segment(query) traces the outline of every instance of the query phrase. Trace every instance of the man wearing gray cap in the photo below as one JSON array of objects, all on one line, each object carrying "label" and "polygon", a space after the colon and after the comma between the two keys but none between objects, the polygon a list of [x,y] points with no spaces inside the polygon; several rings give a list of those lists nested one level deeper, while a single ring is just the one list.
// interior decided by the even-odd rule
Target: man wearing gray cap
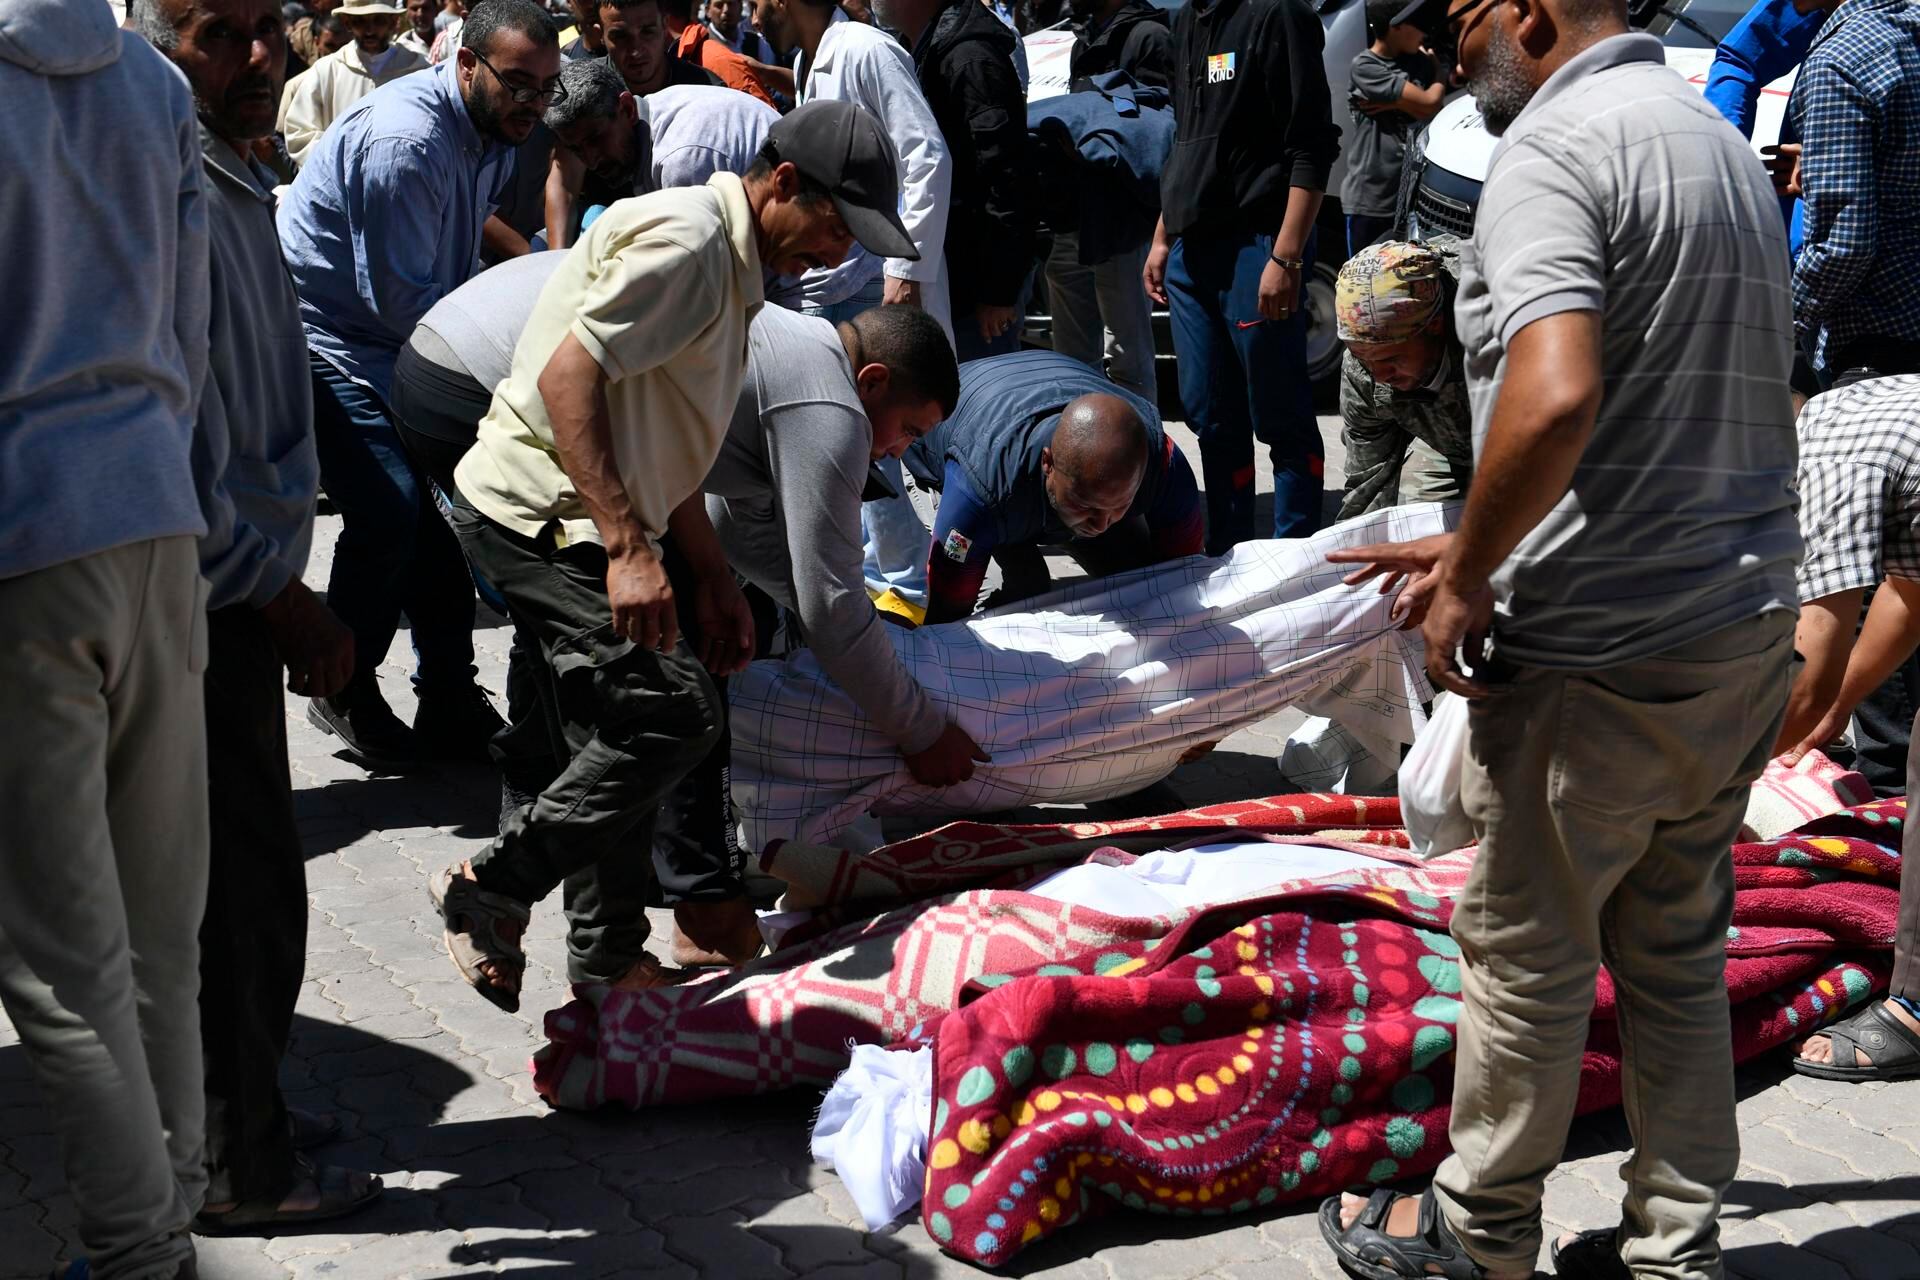
[{"label": "man wearing gray cap", "polygon": [[[472,567],[503,594],[518,629],[539,642],[546,669],[538,695],[567,769],[530,804],[507,816],[491,849],[434,877],[430,887],[456,967],[490,1002],[517,1010],[525,958],[519,944],[532,904],[565,882],[571,982],[646,987],[662,981],[660,965],[645,949],[651,827],[660,801],[715,745],[723,711],[707,673],[737,671],[754,650],[753,619],[709,525],[699,489],[726,436],[745,376],[748,325],[763,304],[763,278],[838,265],[855,241],[882,257],[911,257],[916,251],[898,216],[897,154],[872,116],[847,102],[816,102],[778,121],[745,177],[718,172],[702,187],[669,189],[609,206],[549,279],[517,345],[513,364],[456,475],[455,525]],[[680,642],[675,600],[657,546],[668,532],[692,568],[701,652]]]}]

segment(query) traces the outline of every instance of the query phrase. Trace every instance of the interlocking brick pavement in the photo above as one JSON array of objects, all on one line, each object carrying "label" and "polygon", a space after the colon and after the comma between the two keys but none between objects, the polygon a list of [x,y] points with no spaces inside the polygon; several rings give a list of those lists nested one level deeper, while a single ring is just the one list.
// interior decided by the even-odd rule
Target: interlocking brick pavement
[{"label": "interlocking brick pavement", "polygon": [[[358,1280],[497,1275],[665,1280],[900,1280],[981,1274],[939,1252],[918,1224],[870,1235],[835,1177],[810,1165],[805,1138],[816,1094],[628,1114],[554,1114],[532,1094],[526,1069],[542,1013],[565,999],[557,903],[535,912],[523,1013],[505,1016],[469,992],[446,960],[424,884],[428,872],[477,850],[492,833],[499,797],[482,769],[437,769],[406,777],[374,777],[340,758],[290,699],[288,725],[312,904],[308,969],[285,1078],[291,1103],[341,1115],[345,1131],[322,1159],[382,1173],[390,1190],[376,1208],[331,1226],[276,1238],[202,1240],[200,1273],[209,1280]],[[1793,1077],[1778,1054],[1740,1073],[1744,1161],[1722,1214],[1730,1273],[1745,1280],[1920,1280],[1920,1084],[1843,1087]],[[1074,1231],[1019,1258],[1016,1274],[1060,1280],[1339,1280],[1306,1205],[1225,1225],[1123,1217]],[[52,1123],[10,1027],[0,1018],[0,1277],[42,1277],[74,1239]],[[1547,1181],[1546,1216],[1555,1231],[1614,1222],[1621,1186],[1615,1170],[1630,1142],[1615,1111],[1577,1124],[1566,1162]],[[1270,792],[1281,786],[1273,760],[1297,716],[1283,716],[1234,736],[1153,796],[1155,808]],[[507,634],[489,617],[478,635],[482,683],[499,694]],[[410,715],[405,634],[382,672],[397,710]],[[309,580],[323,586],[337,519],[324,519]],[[1323,418],[1332,475],[1338,472],[1337,421]]]}]

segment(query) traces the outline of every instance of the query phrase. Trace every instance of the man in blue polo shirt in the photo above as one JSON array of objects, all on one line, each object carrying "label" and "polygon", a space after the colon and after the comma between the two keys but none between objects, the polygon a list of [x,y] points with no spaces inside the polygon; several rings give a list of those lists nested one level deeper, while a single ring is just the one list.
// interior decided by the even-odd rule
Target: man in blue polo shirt
[{"label": "man in blue polo shirt", "polygon": [[[279,211],[279,231],[311,353],[316,438],[323,488],[344,519],[329,579],[328,605],[356,634],[355,676],[343,694],[310,701],[309,718],[368,764],[398,768],[430,753],[484,759],[488,741],[502,723],[473,681],[473,590],[459,546],[406,457],[388,405],[395,360],[417,322],[438,300],[478,272],[481,231],[513,174],[513,148],[526,139],[558,91],[559,44],[542,7],[529,0],[483,0],[468,14],[455,57],[380,88],[335,122],[313,151]],[[392,714],[375,677],[405,611],[417,656],[418,713],[412,730]]]},{"label": "man in blue polo shirt", "polygon": [[908,449],[903,461],[919,483],[942,494],[930,550],[928,625],[960,619],[972,614],[991,558],[1001,565],[1004,584],[999,600],[1004,604],[1042,592],[1050,585],[1041,547],[1063,545],[1094,574],[1200,553],[1206,526],[1194,474],[1147,401],[1120,390],[1090,366],[1050,351],[1030,351],[962,364],[958,405],[944,423]]}]

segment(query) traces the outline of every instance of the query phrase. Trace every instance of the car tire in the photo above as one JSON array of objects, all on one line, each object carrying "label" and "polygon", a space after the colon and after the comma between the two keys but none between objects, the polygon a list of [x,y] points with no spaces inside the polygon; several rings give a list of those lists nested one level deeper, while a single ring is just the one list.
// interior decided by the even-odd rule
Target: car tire
[{"label": "car tire", "polygon": [[1308,323],[1307,340],[1307,367],[1318,398],[1337,391],[1337,384],[1344,348],[1337,335],[1335,311],[1335,292],[1339,265],[1316,259],[1304,285]]}]

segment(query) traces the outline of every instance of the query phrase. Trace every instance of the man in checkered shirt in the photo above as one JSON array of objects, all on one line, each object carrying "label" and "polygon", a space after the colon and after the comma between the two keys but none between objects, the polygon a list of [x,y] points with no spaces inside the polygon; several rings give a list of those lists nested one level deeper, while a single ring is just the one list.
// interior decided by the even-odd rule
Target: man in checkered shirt
[{"label": "man in checkered shirt", "polygon": [[1786,135],[1800,140],[1796,181],[1805,205],[1805,236],[1793,277],[1796,333],[1804,349],[1832,386],[1895,373],[1920,373],[1920,7],[1907,0],[1793,0],[1802,13],[1822,8],[1834,11],[1814,41],[1787,106]]},{"label": "man in checkered shirt", "polygon": [[[1864,381],[1810,401],[1798,424],[1801,451],[1797,484],[1806,554],[1797,579],[1802,608],[1795,645],[1807,663],[1796,680],[1777,748],[1790,762],[1839,736],[1860,700],[1877,688],[1920,647],[1920,375]],[[1900,925],[1889,998],[1808,1040],[1794,1066],[1801,1074],[1849,1082],[1920,1076],[1920,871],[1920,842],[1909,823],[1903,841]],[[1855,629],[1868,587],[1878,588],[1856,644]],[[1920,789],[1910,764],[1908,793]]]}]

